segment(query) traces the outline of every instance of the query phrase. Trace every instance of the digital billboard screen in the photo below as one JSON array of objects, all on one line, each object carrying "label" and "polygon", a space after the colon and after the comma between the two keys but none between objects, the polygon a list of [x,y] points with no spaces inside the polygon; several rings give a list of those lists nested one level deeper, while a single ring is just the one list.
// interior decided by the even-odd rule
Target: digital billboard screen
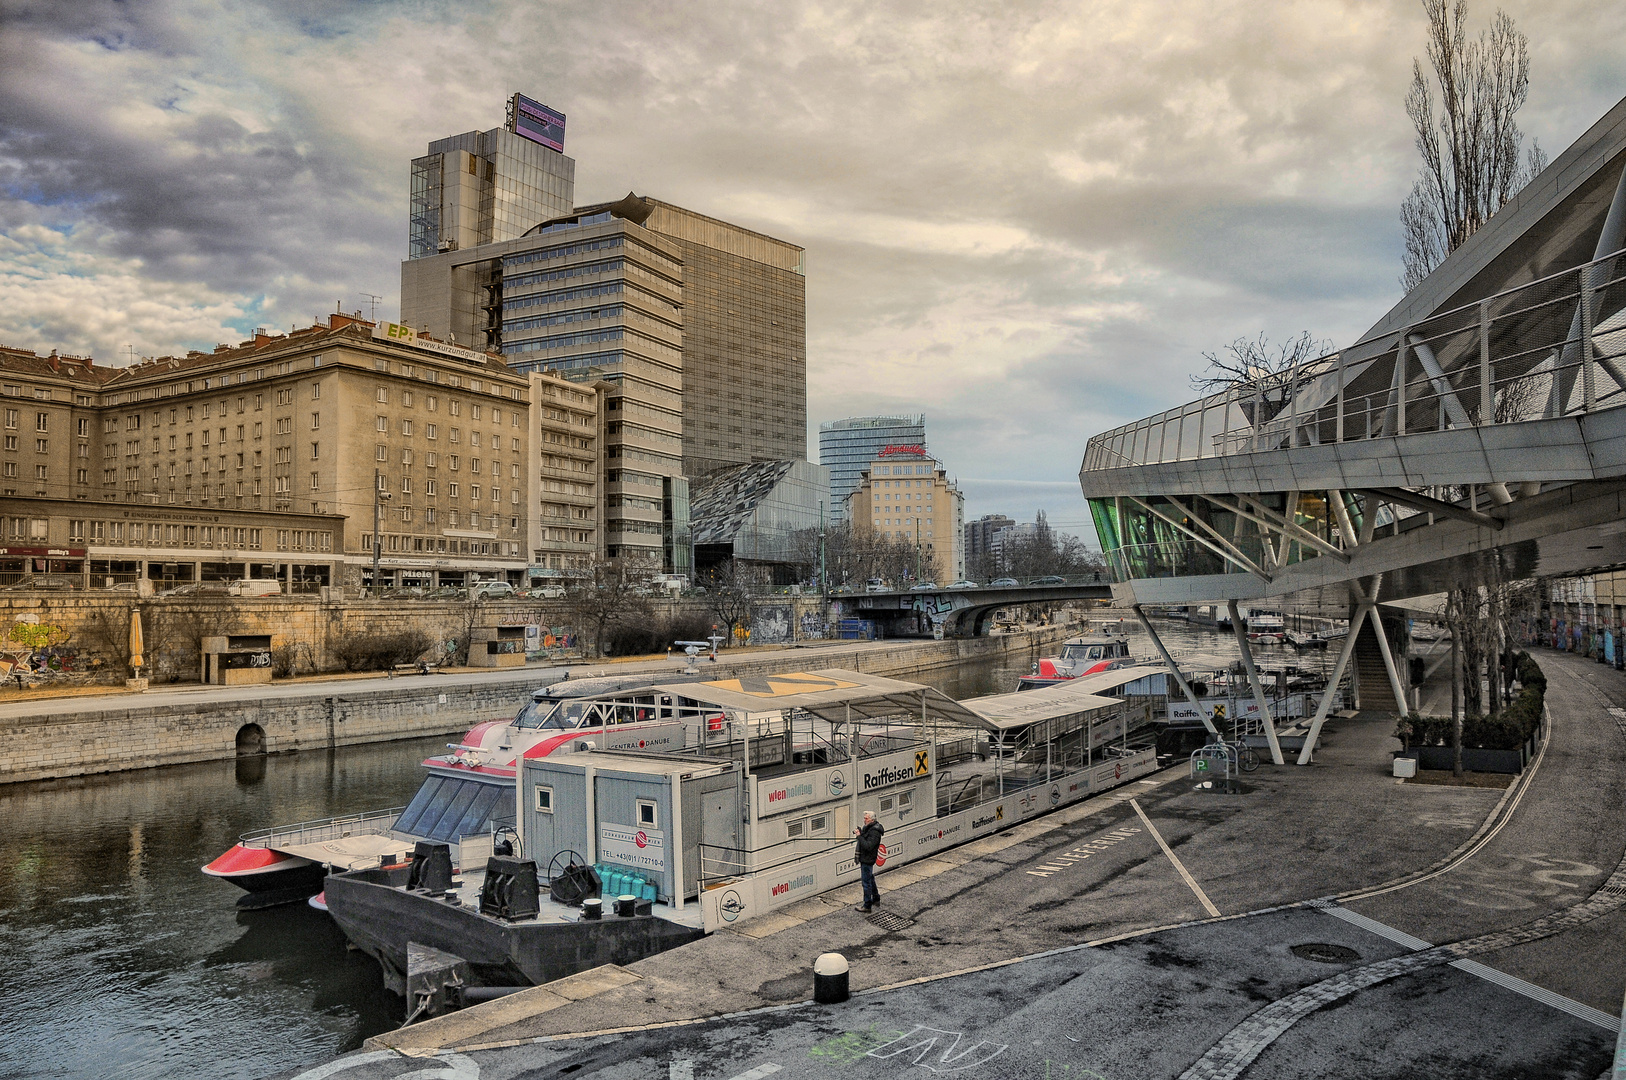
[{"label": "digital billboard screen", "polygon": [[521,94],[514,94],[510,107],[510,129],[517,134],[562,153],[566,119],[563,114]]}]

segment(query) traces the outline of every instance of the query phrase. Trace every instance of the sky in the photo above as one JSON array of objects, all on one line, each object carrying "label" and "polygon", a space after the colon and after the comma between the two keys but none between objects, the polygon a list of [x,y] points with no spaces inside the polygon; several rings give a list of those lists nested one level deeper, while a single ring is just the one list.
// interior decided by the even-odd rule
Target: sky
[{"label": "sky", "polygon": [[[966,515],[1036,513],[1095,542],[1075,477],[1089,436],[1193,397],[1188,380],[1225,342],[1263,332],[1276,341],[1306,330],[1339,346],[1355,340],[1400,297],[1399,208],[1418,166],[1403,102],[1425,27],[1418,2],[1157,0],[1139,3],[959,2],[820,3],[460,2],[0,0],[0,344],[119,362],[242,341],[257,325],[283,331],[336,309],[397,315],[410,160],[433,138],[502,125],[506,98],[517,89],[566,113],[580,204],[636,190],[806,247],[810,456],[816,461],[818,423],[855,415],[925,413],[930,447],[966,493]],[[1519,123],[1553,158],[1626,94],[1626,5],[1608,0],[1515,0],[1504,6],[1531,42],[1531,89]],[[1496,9],[1475,0],[1469,20],[1476,31]]]}]

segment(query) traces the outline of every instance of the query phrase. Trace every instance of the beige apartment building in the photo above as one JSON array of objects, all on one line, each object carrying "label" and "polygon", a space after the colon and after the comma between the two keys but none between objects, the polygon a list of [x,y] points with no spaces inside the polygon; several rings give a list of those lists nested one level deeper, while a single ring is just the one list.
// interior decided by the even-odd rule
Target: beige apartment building
[{"label": "beige apartment building", "polygon": [[870,531],[887,539],[917,544],[932,565],[941,585],[964,577],[963,524],[963,497],[941,464],[917,447],[884,448],[860,475],[858,486],[848,500],[848,518],[856,532]]},{"label": "beige apartment building", "polygon": [[[598,483],[602,412],[596,387],[512,371],[499,357],[418,337],[406,328],[336,314],[320,324],[285,335],[257,334],[241,345],[110,369],[85,360],[0,349],[0,396],[17,423],[15,449],[0,451],[0,520],[10,544],[0,552],[0,580],[27,572],[85,573],[87,579],[151,577],[163,583],[241,576],[280,576],[304,586],[370,583],[376,510],[381,584],[430,586],[496,578],[523,584],[530,568],[579,566],[599,552]],[[533,399],[548,407],[533,415]]]}]

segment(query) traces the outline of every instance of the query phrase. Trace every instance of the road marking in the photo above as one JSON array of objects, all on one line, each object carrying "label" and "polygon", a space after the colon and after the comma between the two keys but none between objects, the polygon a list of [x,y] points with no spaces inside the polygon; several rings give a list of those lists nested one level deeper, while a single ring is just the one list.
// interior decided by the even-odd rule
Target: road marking
[{"label": "road marking", "polygon": [[1136,800],[1132,799],[1128,801],[1140,817],[1148,830],[1184,881],[1196,896],[1210,916],[1219,917],[1221,913],[1195,881],[1177,857],[1147,816]]},{"label": "road marking", "polygon": [[1121,827],[1094,840],[1052,857],[1036,869],[1025,871],[1032,876],[1048,877],[1096,854],[1101,852],[1139,832],[1139,829]]},{"label": "road marking", "polygon": [[773,1063],[765,1063],[730,1079],[733,1080],[760,1080],[782,1070],[783,1066]]},{"label": "road marking", "polygon": [[691,1059],[679,1059],[675,1057],[669,1064],[669,1080],[693,1080],[694,1064]]}]

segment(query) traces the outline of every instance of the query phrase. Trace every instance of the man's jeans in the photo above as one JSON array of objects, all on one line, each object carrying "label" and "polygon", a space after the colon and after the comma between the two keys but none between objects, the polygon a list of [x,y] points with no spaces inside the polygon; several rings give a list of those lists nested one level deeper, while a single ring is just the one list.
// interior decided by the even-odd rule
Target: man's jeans
[{"label": "man's jeans", "polygon": [[860,867],[864,906],[869,907],[879,904],[879,894],[875,882],[873,865],[860,863]]}]

